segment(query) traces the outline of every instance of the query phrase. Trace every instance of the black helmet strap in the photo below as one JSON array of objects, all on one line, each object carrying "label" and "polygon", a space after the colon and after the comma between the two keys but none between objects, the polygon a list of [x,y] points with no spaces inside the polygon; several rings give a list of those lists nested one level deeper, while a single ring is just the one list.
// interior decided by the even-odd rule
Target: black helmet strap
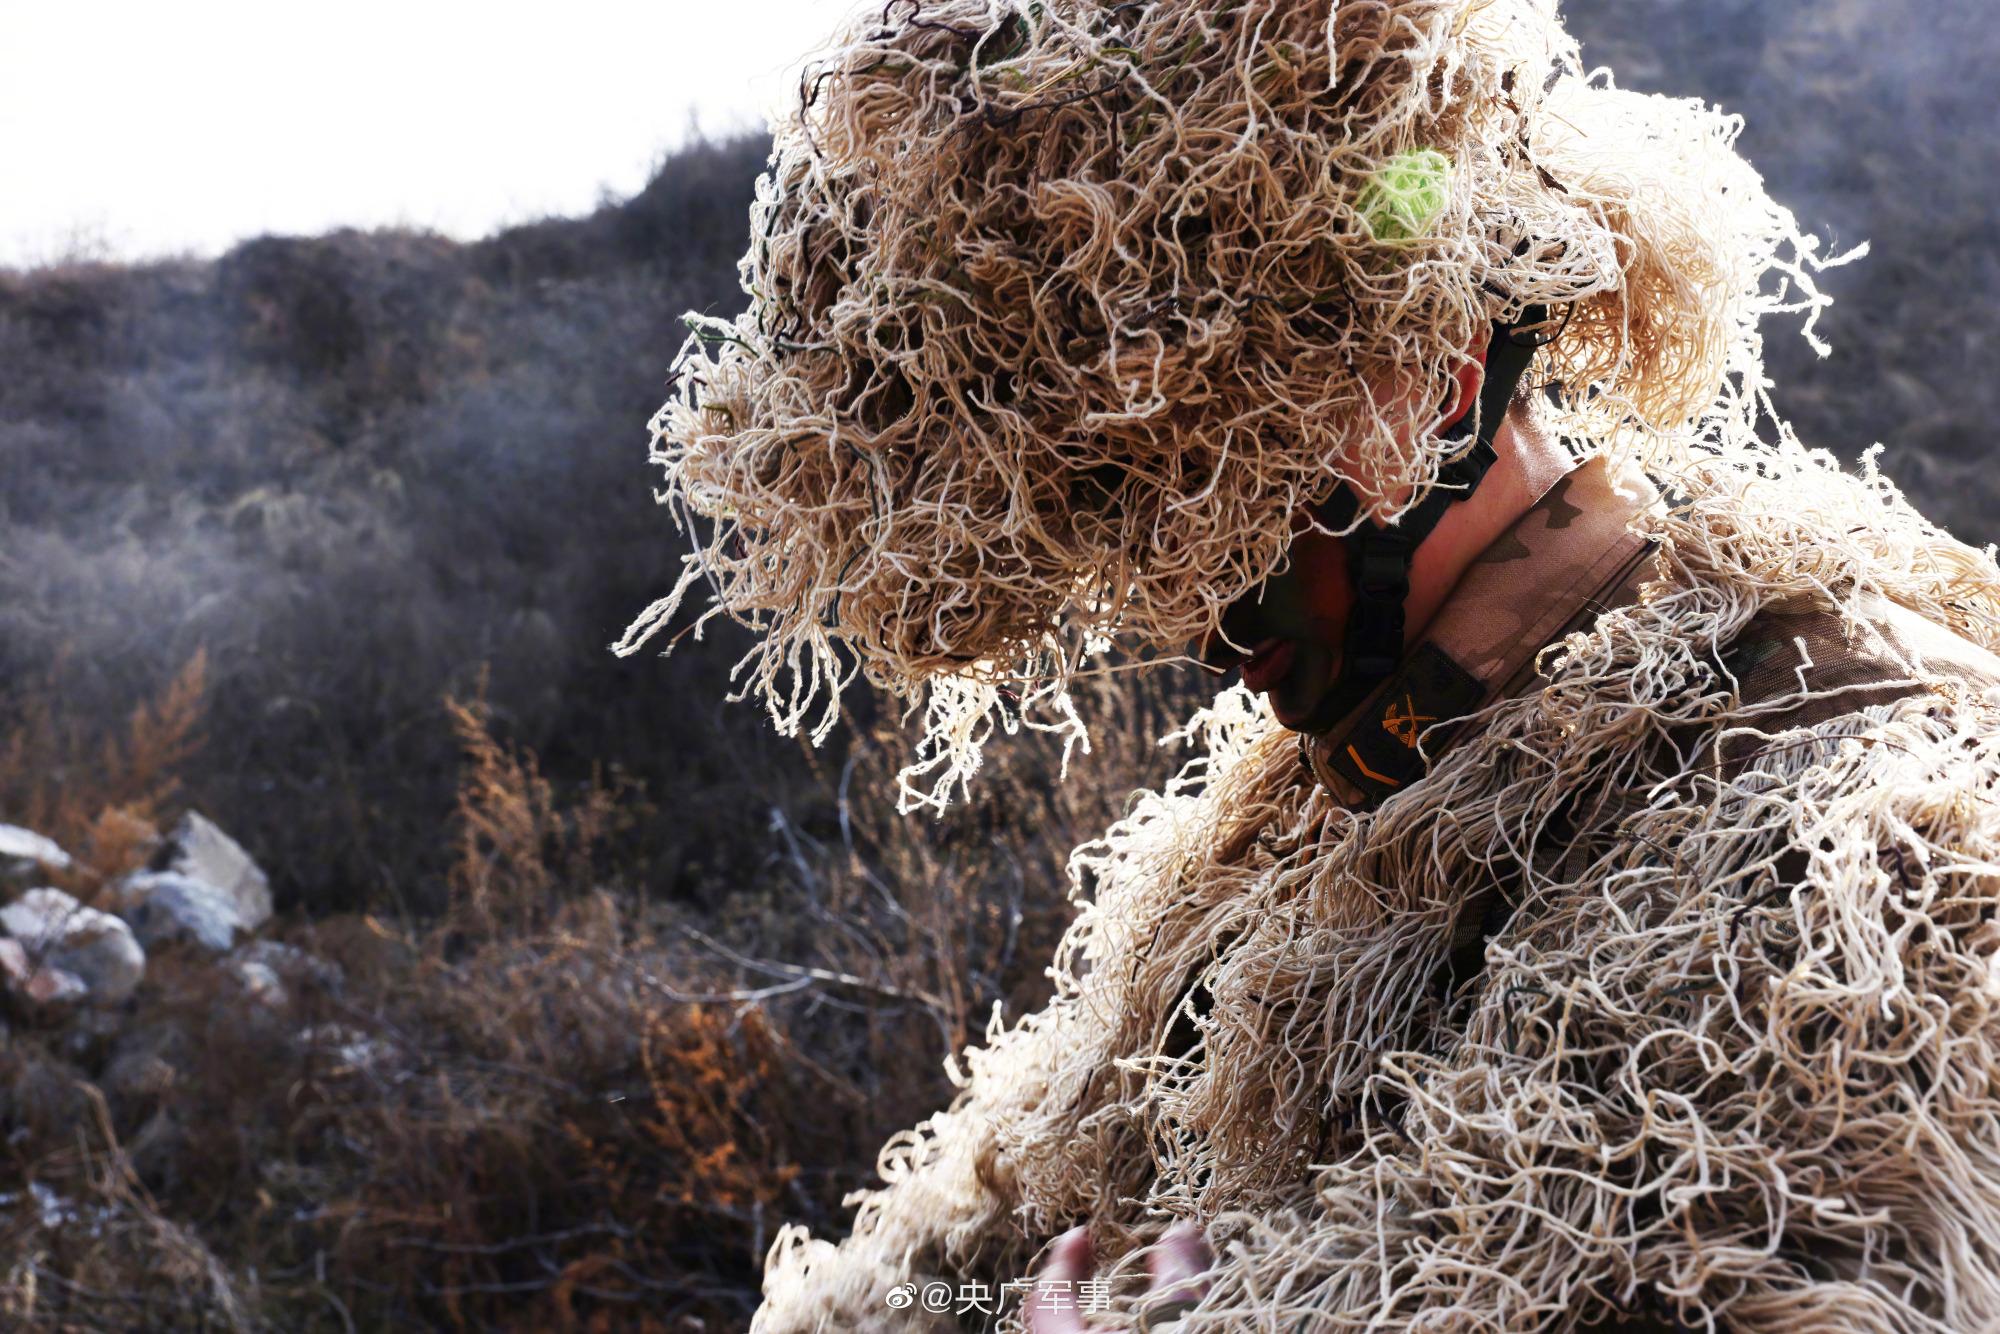
[{"label": "black helmet strap", "polygon": [[[1448,441],[1472,438],[1469,448],[1439,469],[1435,486],[1391,527],[1365,522],[1344,537],[1353,600],[1346,624],[1339,677],[1299,730],[1318,733],[1334,726],[1395,670],[1403,656],[1410,571],[1416,549],[1434,529],[1449,507],[1470,495],[1497,459],[1494,437],[1540,342],[1518,338],[1519,332],[1547,322],[1547,308],[1530,305],[1514,323],[1496,323],[1489,343],[1477,411],[1465,411],[1441,438]],[[1361,506],[1358,496],[1345,484],[1312,512],[1320,525],[1335,530],[1352,523]]]}]

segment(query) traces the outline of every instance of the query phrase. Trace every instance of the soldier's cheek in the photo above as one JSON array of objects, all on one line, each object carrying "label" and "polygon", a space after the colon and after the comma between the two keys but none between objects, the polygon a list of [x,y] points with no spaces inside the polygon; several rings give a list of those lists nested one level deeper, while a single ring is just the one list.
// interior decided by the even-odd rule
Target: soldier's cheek
[{"label": "soldier's cheek", "polygon": [[1289,725],[1306,719],[1314,713],[1321,699],[1334,682],[1339,664],[1338,648],[1315,641],[1299,642],[1294,652],[1292,667],[1285,677],[1268,691],[1266,697],[1278,721]]},{"label": "soldier's cheek", "polygon": [[1317,533],[1307,533],[1294,540],[1291,558],[1302,590],[1302,598],[1317,634],[1333,636],[1336,642],[1345,625],[1352,599],[1344,545],[1341,539]]}]

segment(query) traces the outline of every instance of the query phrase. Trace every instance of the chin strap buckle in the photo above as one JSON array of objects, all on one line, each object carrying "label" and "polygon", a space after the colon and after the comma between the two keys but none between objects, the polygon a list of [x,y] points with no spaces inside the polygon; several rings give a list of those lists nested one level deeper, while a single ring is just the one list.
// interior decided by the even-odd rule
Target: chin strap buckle
[{"label": "chin strap buckle", "polygon": [[1343,673],[1373,682],[1389,675],[1402,655],[1412,547],[1407,534],[1398,529],[1368,526],[1358,530],[1348,538],[1348,557],[1355,594],[1344,639]]}]

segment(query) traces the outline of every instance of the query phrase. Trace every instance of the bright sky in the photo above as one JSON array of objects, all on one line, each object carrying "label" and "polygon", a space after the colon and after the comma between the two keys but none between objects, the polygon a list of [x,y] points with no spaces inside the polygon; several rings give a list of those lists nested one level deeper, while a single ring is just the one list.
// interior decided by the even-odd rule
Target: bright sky
[{"label": "bright sky", "polygon": [[711,136],[762,125],[762,112],[792,86],[794,65],[847,13],[848,0],[346,0],[330,5],[274,0],[0,0],[0,266],[38,264],[77,251],[129,259],[185,250],[212,256],[239,239],[264,232],[316,233],[338,225],[411,224],[470,238],[512,221],[589,210],[605,191],[624,196],[643,185],[650,166],[698,125]]}]

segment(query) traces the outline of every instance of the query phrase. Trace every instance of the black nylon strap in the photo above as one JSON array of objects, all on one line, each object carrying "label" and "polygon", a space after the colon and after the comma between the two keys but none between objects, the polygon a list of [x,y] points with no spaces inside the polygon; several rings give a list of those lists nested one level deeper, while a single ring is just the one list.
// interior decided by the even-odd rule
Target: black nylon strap
[{"label": "black nylon strap", "polygon": [[[1547,322],[1545,306],[1529,306],[1515,323],[1495,323],[1489,347],[1477,411],[1468,410],[1440,437],[1445,440],[1473,439],[1469,449],[1438,469],[1437,484],[1392,527],[1366,522],[1344,537],[1354,595],[1344,635],[1340,676],[1300,729],[1309,733],[1327,730],[1347,715],[1375,686],[1392,674],[1403,656],[1410,568],[1416,549],[1434,529],[1449,506],[1469,496],[1498,457],[1493,442],[1519,382],[1541,343],[1517,339],[1518,331]],[[1336,529],[1352,522],[1359,509],[1359,499],[1345,483],[1313,513],[1321,525]]]}]

